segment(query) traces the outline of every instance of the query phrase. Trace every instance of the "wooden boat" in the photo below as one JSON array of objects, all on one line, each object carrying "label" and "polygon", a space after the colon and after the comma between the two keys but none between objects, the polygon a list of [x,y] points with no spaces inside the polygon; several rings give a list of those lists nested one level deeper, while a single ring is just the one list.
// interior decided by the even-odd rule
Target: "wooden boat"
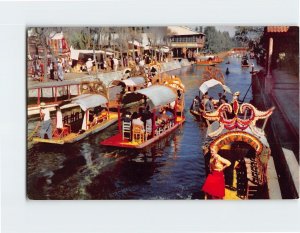
[{"label": "wooden boat", "polygon": [[[43,143],[58,144],[73,143],[78,141],[90,135],[97,133],[102,130],[106,128],[116,122],[118,114],[110,111],[109,108],[107,95],[107,91],[100,81],[96,81],[94,82],[83,82],[81,85],[81,92],[82,94],[74,98],[67,102],[67,105],[71,104],[73,107],[70,115],[65,115],[63,118],[63,128],[61,129],[54,128],[51,139],[47,139],[38,137],[33,137],[32,140],[35,143]],[[91,118],[90,113],[93,113]]]},{"label": "wooden boat", "polygon": [[[224,94],[226,92],[232,94],[230,88],[223,83],[225,83],[224,76],[221,70],[217,68],[215,68],[207,67],[205,71],[203,72],[202,79],[199,89],[200,96],[205,94],[211,88],[215,86],[220,85],[223,89]],[[190,108],[190,112],[196,119],[197,120],[204,120],[202,116],[203,113],[205,112],[203,108],[195,109],[194,104],[195,103],[192,103]],[[219,101],[218,99],[213,99],[212,101],[216,109],[218,107]]]},{"label": "wooden boat", "polygon": [[145,88],[147,85],[147,78],[144,76],[139,76],[137,77],[130,77],[126,79],[120,80],[113,80],[108,86],[109,100],[109,104],[110,108],[118,108],[119,101],[120,103],[121,101],[123,96],[127,93],[133,92],[137,90]]},{"label": "wooden boat", "polygon": [[247,56],[243,56],[241,63],[241,67],[250,67],[250,65],[248,61],[248,57]]},{"label": "wooden boat", "polygon": [[217,56],[215,56],[212,60],[212,62],[217,63],[223,63],[221,62],[225,61]]},{"label": "wooden boat", "polygon": [[[207,133],[207,137],[203,146],[203,150],[206,162],[206,170],[208,175],[210,172],[209,165],[211,160],[211,156],[216,154],[230,161],[231,165],[224,170],[225,180],[225,195],[224,199],[232,200],[245,199],[263,199],[268,198],[268,179],[267,175],[268,169],[268,162],[271,152],[264,130],[267,121],[273,112],[274,108],[264,111],[260,111],[250,104],[246,102],[240,106],[236,98],[232,104],[223,104],[215,111],[211,113],[204,113],[203,116],[208,122],[213,122],[208,126]],[[262,127],[258,127],[257,121],[262,121]]]},{"label": "wooden boat", "polygon": [[210,60],[199,60],[195,62],[196,65],[203,66],[215,66],[216,64],[216,63]]},{"label": "wooden boat", "polygon": [[[152,123],[151,128],[145,129],[144,131],[138,127],[130,124],[129,128],[126,132],[125,124],[121,122],[121,117],[118,118],[119,132],[115,135],[101,142],[100,144],[105,146],[109,146],[125,148],[135,148],[139,149],[143,148],[168,135],[179,127],[185,121],[185,117],[183,115],[183,111],[177,116],[177,106],[179,105],[183,106],[183,103],[178,103],[183,101],[183,98],[179,99],[175,88],[173,88],[167,84],[165,85],[156,84],[151,86],[144,89],[138,90],[132,93],[129,93],[129,95],[135,95],[140,96],[140,99],[146,101],[146,105],[150,106],[152,114]],[[156,114],[159,109],[167,106],[173,113],[172,118],[169,118],[169,120],[163,123],[160,119]],[[174,108],[170,107],[174,102]],[[130,136],[126,136],[125,133],[129,133]]]}]

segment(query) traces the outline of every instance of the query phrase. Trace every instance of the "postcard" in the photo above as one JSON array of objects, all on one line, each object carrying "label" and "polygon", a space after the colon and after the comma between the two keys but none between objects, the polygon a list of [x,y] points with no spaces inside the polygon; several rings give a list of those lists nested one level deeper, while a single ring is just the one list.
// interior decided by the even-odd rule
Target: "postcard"
[{"label": "postcard", "polygon": [[26,58],[27,102],[27,198],[34,200],[184,200],[194,199],[209,200],[299,199],[299,28],[294,26],[199,26],[195,25],[179,26],[163,26],[157,27],[147,26],[115,27],[27,27],[27,54]]}]

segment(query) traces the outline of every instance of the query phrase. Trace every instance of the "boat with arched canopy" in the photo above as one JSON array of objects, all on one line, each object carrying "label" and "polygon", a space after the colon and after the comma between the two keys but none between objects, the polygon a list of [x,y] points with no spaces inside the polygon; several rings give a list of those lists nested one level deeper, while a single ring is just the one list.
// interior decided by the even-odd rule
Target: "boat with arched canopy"
[{"label": "boat with arched canopy", "polygon": [[208,122],[207,136],[203,146],[203,150],[206,162],[206,170],[208,175],[211,171],[209,167],[212,157],[218,155],[230,161],[231,165],[224,170],[225,185],[225,195],[223,199],[261,199],[268,198],[268,179],[267,175],[268,167],[268,163],[271,153],[270,147],[264,131],[267,121],[274,111],[274,106],[266,111],[260,111],[252,105],[248,103],[239,104],[237,100],[234,100],[232,105],[225,103],[221,105],[218,109],[211,113],[204,113],[203,116]]},{"label": "boat with arched canopy", "polygon": [[[52,119],[52,137],[51,139],[39,136],[37,136],[38,126],[34,131],[30,137],[34,143],[44,143],[57,144],[74,143],[90,135],[97,133],[111,125],[117,121],[117,113],[110,111],[107,93],[107,89],[99,79],[94,81],[85,81],[81,83],[80,88],[81,95],[73,98],[58,105],[61,115],[61,119],[56,118]],[[66,111],[62,111],[63,107],[68,110],[68,105],[71,105],[71,110]],[[58,127],[57,121],[61,121],[60,127]]]},{"label": "boat with arched canopy", "polygon": [[[185,120],[183,113],[183,109],[178,115],[177,110],[177,106],[184,106],[183,102],[184,98],[179,98],[176,89],[168,84],[163,85],[155,84],[149,87],[125,94],[124,99],[131,99],[140,100],[141,105],[148,106],[150,113],[149,124],[145,123],[145,127],[141,126],[136,126],[133,124],[133,120],[128,119],[127,123],[119,114],[118,121],[118,126],[119,132],[115,135],[101,142],[100,144],[106,146],[141,149],[153,143],[163,137],[169,134],[179,127]],[[169,116],[164,112],[169,111]],[[164,113],[167,118],[162,118]]]},{"label": "boat with arched canopy", "polygon": [[[201,96],[202,98],[204,94],[208,92],[210,88],[217,86],[220,86],[223,90],[223,95],[226,93],[232,94],[232,93],[229,87],[225,85],[224,75],[220,69],[212,67],[206,67],[206,68],[202,75],[202,79],[200,83],[199,89],[199,98],[195,97],[190,107],[190,112],[197,120],[201,120],[202,119],[202,115],[205,110],[204,106],[201,106]],[[215,108],[217,108],[219,104],[219,99],[214,98],[213,100],[212,98],[212,102]]]}]

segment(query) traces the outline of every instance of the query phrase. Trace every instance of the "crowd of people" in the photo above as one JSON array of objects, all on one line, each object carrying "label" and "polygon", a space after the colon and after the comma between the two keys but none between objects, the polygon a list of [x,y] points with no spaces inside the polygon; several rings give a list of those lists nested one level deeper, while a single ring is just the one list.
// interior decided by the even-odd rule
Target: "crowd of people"
[{"label": "crowd of people", "polygon": [[140,107],[138,111],[131,114],[131,112],[127,111],[124,113],[122,119],[123,129],[124,131],[124,125],[129,123],[131,128],[130,127],[130,131],[127,131],[125,137],[131,141],[134,140],[133,136],[133,132],[137,126],[140,130],[141,134],[145,136],[145,140],[146,140],[156,135],[152,134],[158,134],[170,128],[175,122],[175,115],[174,111],[170,106],[162,107],[158,112],[152,113],[149,106],[146,106],[146,108]]},{"label": "crowd of people", "polygon": [[52,80],[63,81],[64,79],[64,73],[68,73],[72,71],[71,70],[72,63],[71,59],[65,58],[61,57],[63,58],[58,58],[57,60],[49,59],[47,59],[47,67],[45,68],[44,62],[41,58],[37,58],[32,62],[31,71],[33,79],[39,81],[43,81],[45,73],[46,71],[47,77]]}]

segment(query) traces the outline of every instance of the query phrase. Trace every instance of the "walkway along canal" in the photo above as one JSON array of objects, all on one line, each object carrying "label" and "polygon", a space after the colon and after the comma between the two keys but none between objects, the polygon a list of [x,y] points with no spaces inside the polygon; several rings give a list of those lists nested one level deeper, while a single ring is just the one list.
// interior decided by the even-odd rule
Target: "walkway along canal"
[{"label": "walkway along canal", "polygon": [[[186,103],[185,107],[186,121],[178,130],[162,140],[143,150],[117,149],[100,146],[99,142],[115,134],[118,130],[116,124],[97,134],[74,144],[61,146],[46,144],[33,145],[27,152],[27,193],[29,199],[204,199],[204,194],[200,191],[205,179],[205,168],[202,150],[202,145],[206,132],[206,128],[195,121],[188,111],[193,99],[199,92],[199,85],[204,67],[194,65],[169,72],[180,77],[186,88],[185,99]],[[226,64],[227,58],[220,66],[224,74],[228,66],[231,73],[225,77],[226,83],[233,92],[240,91],[242,99],[251,83],[251,77],[248,69],[241,69],[239,58],[229,58],[231,64]],[[36,123],[36,119],[30,119],[28,129],[33,129]],[[245,102],[252,101],[252,90],[250,90],[245,98]],[[216,96],[220,90],[216,89],[208,94]]]}]

